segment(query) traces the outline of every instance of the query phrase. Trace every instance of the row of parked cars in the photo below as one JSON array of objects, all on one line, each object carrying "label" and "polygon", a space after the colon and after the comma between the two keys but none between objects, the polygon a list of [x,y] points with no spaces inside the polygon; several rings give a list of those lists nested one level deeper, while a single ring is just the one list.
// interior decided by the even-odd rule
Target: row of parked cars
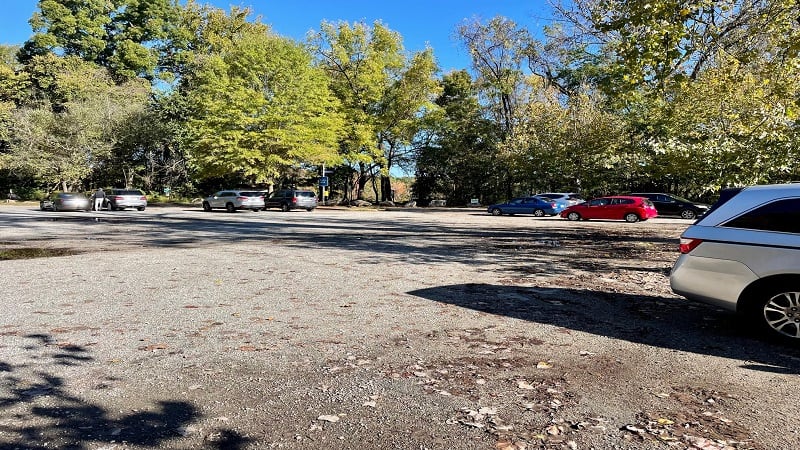
[{"label": "row of parked cars", "polygon": [[[40,201],[40,210],[63,211],[88,211],[94,209],[94,198],[93,194],[87,195],[81,193],[63,192],[58,191],[50,194],[44,199]],[[144,211],[147,206],[147,197],[141,190],[135,189],[119,189],[113,188],[105,191],[105,196],[101,208],[113,211],[130,208]]]},{"label": "row of parked cars", "polygon": [[312,212],[318,205],[315,191],[294,189],[281,189],[269,194],[264,191],[242,190],[225,190],[219,191],[204,199],[201,205],[206,212],[215,209],[224,209],[229,212],[234,212],[238,210],[248,210],[257,211],[275,208],[285,211],[297,209],[304,209]]},{"label": "row of parked cars", "polygon": [[710,206],[690,201],[677,196],[661,193],[633,193],[625,195],[600,197],[585,201],[578,193],[542,193],[532,196],[515,198],[505,203],[490,205],[486,211],[494,215],[531,214],[538,217],[558,215],[572,221],[593,219],[624,220],[628,222],[636,222],[663,215],[676,215],[686,219],[695,219],[706,212]]}]

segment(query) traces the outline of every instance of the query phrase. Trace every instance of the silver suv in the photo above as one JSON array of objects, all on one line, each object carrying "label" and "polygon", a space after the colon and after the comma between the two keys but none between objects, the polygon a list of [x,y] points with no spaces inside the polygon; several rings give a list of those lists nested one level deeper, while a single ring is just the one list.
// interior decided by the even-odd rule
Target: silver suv
[{"label": "silver suv", "polygon": [[778,185],[763,185],[723,190],[719,199],[704,216],[688,228],[681,237],[680,246],[681,254],[670,273],[670,284],[674,292],[687,298],[713,304],[740,314],[770,336],[800,345],[800,184]]},{"label": "silver suv", "polygon": [[144,211],[147,206],[147,197],[141,190],[135,189],[114,189],[106,190],[106,196],[104,202],[104,206],[111,210],[123,210],[126,208],[135,208],[140,211]]}]

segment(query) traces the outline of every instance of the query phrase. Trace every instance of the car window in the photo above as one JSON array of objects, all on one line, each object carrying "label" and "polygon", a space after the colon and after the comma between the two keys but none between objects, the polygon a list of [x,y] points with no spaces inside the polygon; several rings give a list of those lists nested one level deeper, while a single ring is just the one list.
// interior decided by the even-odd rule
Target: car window
[{"label": "car window", "polygon": [[671,202],[672,200],[671,198],[664,195],[657,195],[655,199],[651,198],[651,200],[654,200],[662,202]]},{"label": "car window", "polygon": [[566,196],[562,194],[550,193],[546,193],[544,194],[540,194],[541,196],[546,197],[553,199],[559,199],[564,197]]},{"label": "car window", "polygon": [[297,196],[302,197],[313,197],[316,195],[312,192],[308,191],[298,191],[297,194]]},{"label": "car window", "polygon": [[259,197],[261,194],[259,192],[247,191],[243,191],[239,193],[241,196],[252,197]]},{"label": "car window", "polygon": [[580,200],[580,201],[584,200],[583,197],[577,194],[572,194],[568,196],[568,199],[573,200]]},{"label": "car window", "polygon": [[597,198],[599,199],[594,199],[589,202],[590,207],[591,206],[604,206],[609,204],[609,199],[607,198]]},{"label": "car window", "polygon": [[119,190],[116,195],[145,195],[139,190]]},{"label": "car window", "polygon": [[511,204],[521,204],[523,199],[517,198],[515,199],[513,199],[507,203]]},{"label": "car window", "polygon": [[800,234],[800,199],[784,199],[767,204],[750,211],[727,222],[721,225],[724,227],[739,228]]}]

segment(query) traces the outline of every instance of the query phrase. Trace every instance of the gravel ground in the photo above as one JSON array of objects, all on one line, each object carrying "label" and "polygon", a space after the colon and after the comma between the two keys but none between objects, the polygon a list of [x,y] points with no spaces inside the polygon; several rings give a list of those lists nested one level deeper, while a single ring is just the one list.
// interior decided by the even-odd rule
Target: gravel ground
[{"label": "gravel ground", "polygon": [[0,206],[0,252],[41,257],[0,261],[2,316],[0,323],[0,449],[216,449],[283,448],[363,449],[789,449],[800,448],[800,411],[797,404],[800,351],[761,341],[731,315],[677,298],[668,288],[668,274],[676,255],[677,238],[689,222],[663,218],[636,224],[597,221],[574,223],[555,218],[493,217],[478,209],[318,210],[314,212],[204,213],[191,209],[150,207],[146,212],[53,213],[22,206]]}]

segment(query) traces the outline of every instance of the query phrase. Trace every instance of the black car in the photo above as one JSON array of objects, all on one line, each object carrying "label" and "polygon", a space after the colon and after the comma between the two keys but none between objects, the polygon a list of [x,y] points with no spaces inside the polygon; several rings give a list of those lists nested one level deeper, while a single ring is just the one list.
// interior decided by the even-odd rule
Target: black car
[{"label": "black car", "polygon": [[679,216],[684,219],[694,219],[706,213],[709,209],[709,205],[688,200],[671,194],[659,193],[632,193],[628,195],[635,196],[644,197],[651,200],[660,216]]}]

